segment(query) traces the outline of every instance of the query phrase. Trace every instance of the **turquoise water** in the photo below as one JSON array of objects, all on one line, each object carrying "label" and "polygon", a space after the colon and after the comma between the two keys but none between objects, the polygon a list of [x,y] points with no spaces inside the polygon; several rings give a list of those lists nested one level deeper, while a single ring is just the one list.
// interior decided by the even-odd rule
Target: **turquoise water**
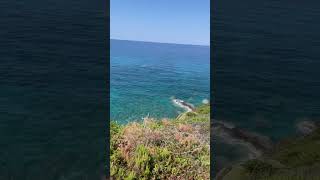
[{"label": "turquoise water", "polygon": [[134,120],[139,120],[147,115],[158,118],[171,118],[176,116],[184,110],[175,106],[172,102],[171,98],[175,98],[182,99],[197,106],[205,99],[209,99],[210,89],[210,46],[205,46],[183,45],[172,44],[141,42],[115,40],[111,40],[111,57],[110,86],[111,96],[110,94],[111,119],[119,122],[124,123]]}]

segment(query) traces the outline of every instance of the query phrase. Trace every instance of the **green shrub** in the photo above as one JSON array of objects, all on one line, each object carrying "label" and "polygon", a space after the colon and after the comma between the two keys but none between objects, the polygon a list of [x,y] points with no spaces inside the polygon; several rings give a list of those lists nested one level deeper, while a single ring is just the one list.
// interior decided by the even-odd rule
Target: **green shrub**
[{"label": "green shrub", "polygon": [[200,114],[210,114],[210,105],[204,104],[196,108],[196,112]]}]

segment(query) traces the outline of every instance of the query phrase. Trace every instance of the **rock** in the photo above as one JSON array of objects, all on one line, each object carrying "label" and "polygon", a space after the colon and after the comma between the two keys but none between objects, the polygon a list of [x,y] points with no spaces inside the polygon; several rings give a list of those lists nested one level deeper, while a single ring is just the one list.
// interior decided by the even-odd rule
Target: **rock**
[{"label": "rock", "polygon": [[296,129],[297,127],[298,132],[304,135],[307,135],[311,133],[315,130],[316,130],[318,126],[315,122],[311,121],[300,121],[302,122],[298,122],[296,125]]},{"label": "rock", "polygon": [[202,102],[204,104],[209,104],[209,100],[207,99],[203,99]]},{"label": "rock", "polygon": [[214,119],[211,123],[212,128],[215,129],[212,131],[220,134],[214,134],[219,136],[219,135],[223,136],[227,135],[228,137],[238,141],[242,141],[242,142],[250,144],[258,150],[262,152],[268,152],[272,150],[274,145],[272,141],[271,141],[269,137],[263,136],[259,134],[251,132],[245,130],[234,126],[230,124],[219,121],[214,121]]}]

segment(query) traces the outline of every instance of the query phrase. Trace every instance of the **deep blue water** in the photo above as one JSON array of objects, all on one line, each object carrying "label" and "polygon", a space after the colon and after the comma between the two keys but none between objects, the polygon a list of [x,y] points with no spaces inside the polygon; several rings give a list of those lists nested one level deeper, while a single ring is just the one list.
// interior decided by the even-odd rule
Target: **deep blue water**
[{"label": "deep blue water", "polygon": [[197,106],[201,104],[204,99],[210,99],[210,46],[183,45],[145,42],[140,42],[117,40],[111,40],[111,65],[110,86],[111,90],[110,99],[110,111],[112,119],[123,123],[134,120],[139,120],[149,114],[151,117],[160,118],[173,118],[184,110],[173,105],[171,98],[173,97],[184,100]]},{"label": "deep blue water", "polygon": [[[247,0],[243,1],[229,0],[218,0],[213,3],[212,28],[213,38],[212,45],[214,52],[213,59],[215,63],[215,92],[214,96],[216,107],[214,114],[215,118],[233,123],[239,127],[270,136],[274,140],[296,134],[295,123],[303,119],[319,121],[320,117],[320,33],[320,5],[319,1],[291,1],[287,0],[279,1],[274,0],[266,1]],[[228,159],[223,145],[216,145],[216,156],[221,161]]]},{"label": "deep blue water", "polygon": [[53,0],[32,0],[28,1],[0,1],[0,128],[0,179],[99,179],[101,174],[101,169],[105,163],[105,151],[106,125],[108,121],[107,112],[106,74],[107,50],[106,45],[108,41],[106,34],[106,7],[104,1],[78,0],[73,1]]}]

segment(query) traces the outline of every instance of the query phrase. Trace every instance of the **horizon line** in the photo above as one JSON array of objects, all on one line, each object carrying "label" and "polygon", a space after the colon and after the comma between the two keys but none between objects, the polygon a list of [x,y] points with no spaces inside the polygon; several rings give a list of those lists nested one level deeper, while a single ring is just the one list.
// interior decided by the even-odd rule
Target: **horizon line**
[{"label": "horizon line", "polygon": [[197,46],[203,46],[210,47],[210,44],[206,45],[207,44],[188,44],[180,43],[168,42],[164,42],[148,41],[140,40],[136,40],[122,39],[110,38],[110,40],[113,40],[126,41],[142,42],[151,43],[167,44],[182,45]]}]

